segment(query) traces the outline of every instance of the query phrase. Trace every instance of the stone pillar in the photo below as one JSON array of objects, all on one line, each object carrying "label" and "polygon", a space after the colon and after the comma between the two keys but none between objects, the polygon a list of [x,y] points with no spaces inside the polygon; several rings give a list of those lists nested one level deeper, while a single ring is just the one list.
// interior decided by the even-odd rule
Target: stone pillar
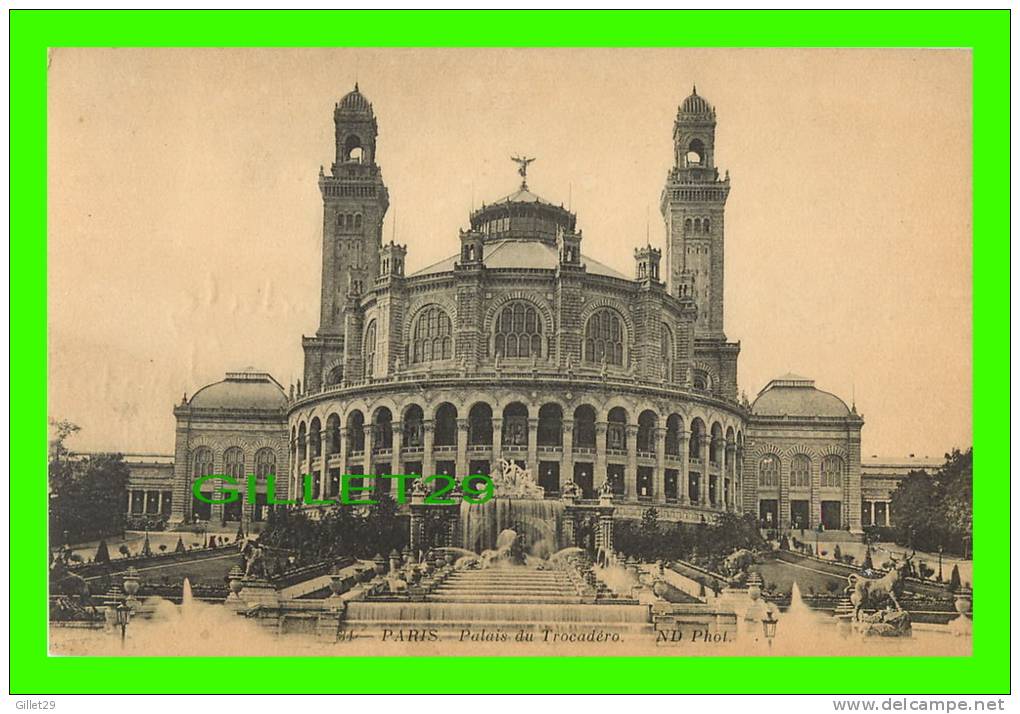
[{"label": "stone pillar", "polygon": [[319,453],[320,451],[319,480],[319,486],[317,498],[322,501],[327,497],[328,489],[328,471],[329,437],[327,429],[321,429],[318,434],[318,439],[320,446]]},{"label": "stone pillar", "polygon": [[656,462],[653,477],[653,495],[656,502],[665,503],[665,445],[666,429],[663,427],[656,427],[654,433],[654,438]]},{"label": "stone pillar", "polygon": [[564,485],[573,481],[574,473],[574,460],[572,451],[573,445],[573,430],[574,424],[573,420],[564,420],[562,423],[562,451],[560,469],[560,487],[561,493],[564,489]]},{"label": "stone pillar", "polygon": [[528,418],[528,425],[527,460],[527,466],[537,482],[539,473],[539,469],[537,445],[538,418]]},{"label": "stone pillar", "polygon": [[157,514],[162,516],[163,506],[163,490],[158,491],[157,504]]},{"label": "stone pillar", "polygon": [[390,469],[391,473],[399,475],[403,474],[403,462],[401,457],[403,430],[403,425],[399,422],[393,422],[391,426],[392,432],[392,448],[391,465]]},{"label": "stone pillar", "polygon": [[565,504],[562,522],[562,541],[558,544],[562,548],[577,546],[576,537],[576,519],[577,517],[576,508],[573,504],[575,499],[563,499]]},{"label": "stone pillar", "polygon": [[435,474],[434,443],[434,424],[432,420],[424,420],[423,425],[422,479]]},{"label": "stone pillar", "polygon": [[[727,444],[725,452],[724,485],[724,509],[728,512],[733,511],[736,483],[736,476],[735,459],[736,449],[734,444],[731,442]],[[726,494],[725,483],[729,482],[729,492]]]},{"label": "stone pillar", "polygon": [[129,484],[127,492],[127,513],[129,517],[132,514],[133,498],[133,492]]},{"label": "stone pillar", "polygon": [[593,479],[593,486],[597,492],[602,483],[606,481],[607,477],[607,431],[608,425],[606,421],[597,421],[595,427],[595,459]]},{"label": "stone pillar", "polygon": [[456,478],[463,482],[467,478],[469,467],[467,453],[469,425],[469,419],[465,418],[457,418],[457,441],[456,464]]},{"label": "stone pillar", "polygon": [[702,437],[698,446],[698,452],[702,464],[701,471],[699,494],[699,504],[702,508],[706,508],[708,504],[709,461],[709,448],[710,438],[706,435]]},{"label": "stone pillar", "polygon": [[608,554],[613,552],[613,514],[615,509],[612,505],[611,500],[608,496],[602,496],[599,501],[598,511],[599,521],[596,548],[600,547]]},{"label": "stone pillar", "polygon": [[810,528],[815,529],[821,521],[820,474],[820,459],[811,459],[810,466],[810,482],[811,486],[810,495],[810,501],[809,524]]},{"label": "stone pillar", "polygon": [[502,457],[502,431],[503,421],[502,417],[492,417],[492,448],[493,462],[490,466],[490,470],[494,472],[498,470],[500,461]]},{"label": "stone pillar", "polygon": [[688,484],[689,474],[689,465],[688,438],[686,433],[681,432],[678,437],[680,458],[680,472],[678,475],[678,492],[679,504],[684,505],[689,504]]},{"label": "stone pillar", "polygon": [[636,501],[638,499],[637,482],[637,441],[638,425],[628,424],[625,431],[626,435],[627,459],[627,464],[625,478],[624,492],[625,498]]},{"label": "stone pillar", "polygon": [[410,498],[410,523],[409,546],[416,559],[419,553],[423,548],[424,542],[425,506],[423,502],[425,497],[420,494],[412,494]]},{"label": "stone pillar", "polygon": [[373,474],[373,453],[375,440],[374,435],[375,430],[373,424],[366,424],[363,426],[364,442],[363,465],[363,474],[367,476]]}]

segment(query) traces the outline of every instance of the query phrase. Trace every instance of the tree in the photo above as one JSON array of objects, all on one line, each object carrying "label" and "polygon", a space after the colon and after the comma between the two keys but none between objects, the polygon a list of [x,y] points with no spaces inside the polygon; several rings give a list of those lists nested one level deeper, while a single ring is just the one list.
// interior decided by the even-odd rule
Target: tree
[{"label": "tree", "polygon": [[955,592],[959,590],[961,586],[961,579],[958,565],[954,564],[951,574],[948,587],[951,592]]},{"label": "tree", "polygon": [[867,570],[873,570],[874,568],[870,546],[869,544],[866,548],[866,551],[862,567]]},{"label": "tree", "polygon": [[186,549],[181,536],[180,535],[175,548],[175,553],[181,553],[186,552]]},{"label": "tree", "polygon": [[94,563],[108,563],[110,560],[108,546],[105,539],[99,541],[99,544],[94,559]]},{"label": "tree", "polygon": [[842,562],[842,554],[840,546],[836,543],[833,553],[833,559],[837,561]]},{"label": "tree", "polygon": [[122,557],[128,558],[131,554],[129,549],[126,544],[121,544],[118,549],[118,551]]},{"label": "tree", "polygon": [[971,537],[973,516],[972,498],[973,449],[962,452],[957,449],[946,455],[946,462],[933,474],[917,471],[910,472],[892,494],[891,511],[896,542],[919,550],[936,551],[941,546],[950,552],[962,553]]},{"label": "tree", "polygon": [[73,455],[66,445],[66,439],[80,430],[68,421],[55,421],[50,423],[56,434],[50,442],[48,470],[49,492],[49,518],[50,540],[52,544],[65,544],[97,539],[123,532],[126,521],[124,502],[129,473],[121,455],[113,454]]}]

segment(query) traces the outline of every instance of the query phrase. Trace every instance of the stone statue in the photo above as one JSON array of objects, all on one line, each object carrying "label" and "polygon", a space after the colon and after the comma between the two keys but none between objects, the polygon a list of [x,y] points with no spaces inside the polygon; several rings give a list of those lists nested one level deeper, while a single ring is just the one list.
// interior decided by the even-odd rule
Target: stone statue
[{"label": "stone statue", "polygon": [[241,549],[241,553],[245,560],[245,564],[244,577],[267,578],[264,549],[257,542],[247,539]]},{"label": "stone statue", "polygon": [[580,495],[580,490],[577,484],[572,480],[568,480],[561,486],[561,497],[566,498],[578,498]]},{"label": "stone statue", "polygon": [[500,459],[500,470],[493,477],[495,492],[497,497],[510,498],[523,498],[544,499],[544,488],[537,485],[529,470],[523,468],[514,462],[506,459]]}]

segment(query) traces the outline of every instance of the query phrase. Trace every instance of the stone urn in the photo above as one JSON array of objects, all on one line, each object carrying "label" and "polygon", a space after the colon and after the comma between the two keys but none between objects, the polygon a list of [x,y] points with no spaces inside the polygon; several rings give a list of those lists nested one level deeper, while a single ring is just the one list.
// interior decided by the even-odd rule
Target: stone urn
[{"label": "stone urn", "polygon": [[344,586],[344,576],[339,573],[333,573],[329,576],[330,580],[329,587],[333,598],[334,597],[338,597],[342,594]]},{"label": "stone urn", "polygon": [[374,570],[375,574],[380,576],[385,574],[387,570],[387,560],[381,554],[377,554],[373,560],[374,566]]},{"label": "stone urn", "polygon": [[448,552],[442,557],[447,565],[452,565],[454,561],[454,555]]},{"label": "stone urn", "polygon": [[955,609],[961,616],[970,617],[972,613],[972,590],[964,588],[957,591],[955,595],[954,604]]},{"label": "stone urn", "polygon": [[228,573],[228,586],[232,596],[237,597],[242,588],[243,572],[239,566],[235,564]]},{"label": "stone urn", "polygon": [[134,566],[130,566],[126,571],[123,577],[123,590],[126,594],[129,600],[133,600],[140,586],[140,578],[137,571]]}]

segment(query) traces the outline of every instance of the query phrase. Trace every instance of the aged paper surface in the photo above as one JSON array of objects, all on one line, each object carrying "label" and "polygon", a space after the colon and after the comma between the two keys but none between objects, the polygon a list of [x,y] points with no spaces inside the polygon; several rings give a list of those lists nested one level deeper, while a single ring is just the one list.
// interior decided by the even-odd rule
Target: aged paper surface
[{"label": "aged paper surface", "polygon": [[[971,419],[971,55],[963,50],[252,50],[56,49],[49,69],[49,406],[56,439],[51,455],[51,653],[81,655],[954,655],[971,653],[970,469]],[[924,530],[907,524],[916,490],[931,489],[940,507]]]}]

